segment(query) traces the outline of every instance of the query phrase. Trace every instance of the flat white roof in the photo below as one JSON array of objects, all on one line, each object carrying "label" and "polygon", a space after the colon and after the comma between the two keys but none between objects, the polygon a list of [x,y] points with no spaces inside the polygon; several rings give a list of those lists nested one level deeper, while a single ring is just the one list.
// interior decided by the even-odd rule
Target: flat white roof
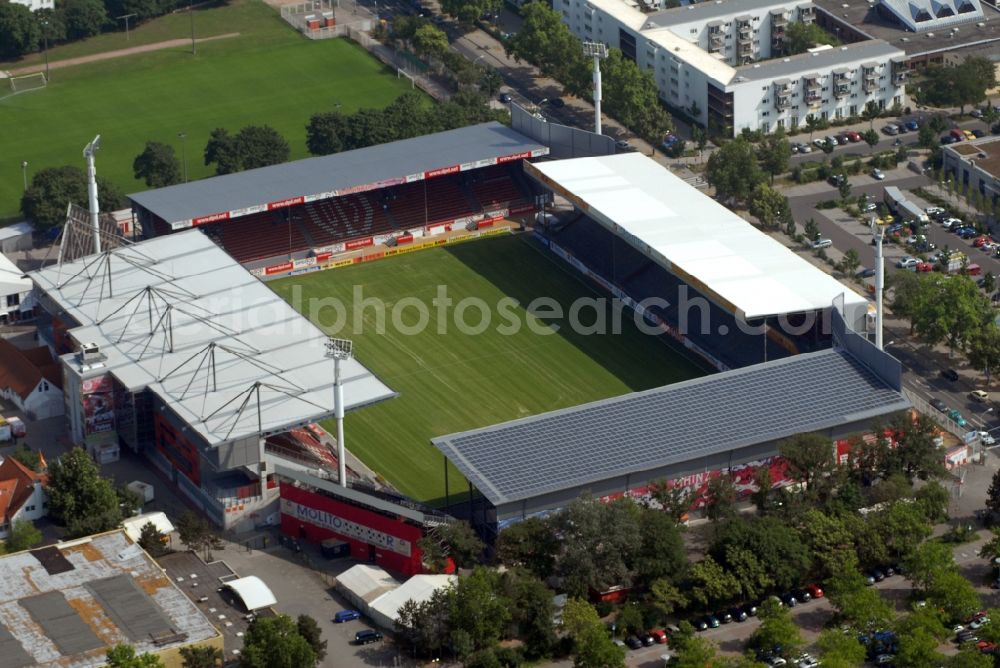
[{"label": "flat white roof", "polygon": [[749,319],[830,308],[835,298],[843,295],[846,306],[865,303],[865,299],[709,197],[689,185],[654,160],[637,153],[583,158],[525,164],[526,171],[574,203],[597,222],[616,232],[653,259],[734,314]]},{"label": "flat white roof", "polygon": [[[333,414],[334,360],[325,356],[328,336],[247,271],[198,230],[188,230],[30,273],[39,290],[81,326],[69,331],[78,344],[96,343],[106,359],[84,371],[85,378],[108,371],[133,393],[148,386],[211,446],[258,433],[274,433]],[[394,393],[354,358],[340,363],[346,410],[392,397]],[[65,355],[66,364],[80,368],[76,361]]]},{"label": "flat white roof", "polygon": [[677,36],[670,27],[660,27],[644,31],[642,35],[652,43],[665,50],[672,56],[683,62],[685,66],[692,67],[724,86],[729,83],[736,75],[737,70],[720,58],[703,49],[696,44]]},{"label": "flat white roof", "polygon": [[138,543],[141,536],[142,528],[148,523],[153,524],[158,531],[168,536],[174,531],[174,527],[165,513],[161,511],[142,514],[127,518],[122,521],[122,528],[127,536],[134,542]]},{"label": "flat white roof", "polygon": [[248,611],[252,611],[272,606],[277,603],[276,597],[265,583],[258,576],[249,576],[226,582],[225,586],[234,591],[241,599]]},{"label": "flat white roof", "polygon": [[28,222],[20,222],[4,227],[0,227],[0,240],[3,240],[17,237],[32,233],[34,228],[32,224]]},{"label": "flat white roof", "polygon": [[9,295],[30,292],[32,288],[32,281],[27,278],[23,278],[24,272],[17,267],[14,262],[0,252],[0,295]]}]

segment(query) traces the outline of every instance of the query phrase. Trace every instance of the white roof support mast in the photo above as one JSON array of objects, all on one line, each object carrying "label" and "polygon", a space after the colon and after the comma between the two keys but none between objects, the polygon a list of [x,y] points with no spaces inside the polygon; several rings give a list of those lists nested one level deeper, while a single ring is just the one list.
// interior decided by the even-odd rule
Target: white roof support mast
[{"label": "white roof support mast", "polygon": [[96,179],[95,154],[100,147],[100,135],[97,135],[82,151],[87,164],[87,179],[89,211],[94,244],[94,254],[101,253],[101,244],[99,218],[99,210],[98,191]]}]

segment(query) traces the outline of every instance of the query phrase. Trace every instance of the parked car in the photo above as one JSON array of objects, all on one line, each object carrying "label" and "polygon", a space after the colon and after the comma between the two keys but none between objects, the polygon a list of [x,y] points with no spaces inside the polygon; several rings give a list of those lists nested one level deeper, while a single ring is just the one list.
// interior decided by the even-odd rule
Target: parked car
[{"label": "parked car", "polygon": [[786,592],[779,597],[782,604],[788,607],[794,607],[798,605],[799,601],[792,592]]},{"label": "parked car", "polygon": [[926,273],[934,271],[934,263],[930,262],[919,262],[914,268],[916,272],[921,273]]},{"label": "parked car", "polygon": [[823,590],[819,585],[815,584],[807,585],[806,589],[809,593],[813,599],[823,598],[825,594]]},{"label": "parked car", "polygon": [[964,427],[968,424],[966,420],[958,409],[953,409],[948,412],[948,417],[953,421],[960,427]]},{"label": "parked car", "polygon": [[974,390],[969,392],[969,398],[977,402],[987,402],[989,399],[989,393],[983,390]]},{"label": "parked car", "polygon": [[885,575],[883,571],[877,568],[869,570],[869,575],[874,578],[876,582],[880,582],[885,579]]},{"label": "parked car", "polygon": [[822,664],[814,657],[810,654],[804,653],[796,659],[796,665],[800,668],[816,668]]},{"label": "parked car", "polygon": [[955,232],[960,238],[967,239],[974,237],[976,235],[976,231],[974,227],[969,226],[965,226],[960,228]]},{"label": "parked car", "polygon": [[940,145],[948,145],[956,142],[960,140],[953,136],[949,135],[945,135],[940,138]]},{"label": "parked car", "polygon": [[857,131],[849,130],[844,133],[848,138],[850,142],[855,143],[859,142],[863,139]]},{"label": "parked car", "polygon": [[877,665],[886,665],[891,664],[894,660],[894,655],[888,654],[879,654],[875,659],[874,663]]},{"label": "parked car", "polygon": [[946,210],[940,207],[932,206],[926,208],[925,212],[928,216],[932,217],[946,213]]},{"label": "parked car", "polygon": [[904,127],[905,127],[907,131],[915,131],[919,130],[919,125],[918,121],[914,119],[910,119],[904,123]]},{"label": "parked car", "polygon": [[929,401],[931,406],[940,412],[946,413],[950,410],[943,400],[938,398],[934,398]]},{"label": "parked car", "polygon": [[639,636],[643,646],[648,647],[656,644],[656,640],[654,636],[648,633],[640,633]]},{"label": "parked car", "polygon": [[867,213],[876,211],[878,207],[876,202],[870,201],[864,204],[861,208],[862,213]]},{"label": "parked car", "polygon": [[742,622],[746,621],[750,617],[746,609],[738,607],[734,607],[729,611],[734,621],[738,622]]},{"label": "parked car", "polygon": [[976,128],[971,131],[975,138],[980,138],[986,135],[986,133],[983,129],[977,128]]},{"label": "parked car", "polygon": [[940,373],[941,377],[953,382],[959,380],[959,375],[957,371],[953,368],[945,368]]},{"label": "parked car", "polygon": [[821,237],[812,242],[811,246],[813,249],[817,249],[824,248],[832,246],[832,242],[830,239]]},{"label": "parked car", "polygon": [[708,618],[702,617],[693,621],[692,624],[697,631],[706,631],[709,627],[707,619]]},{"label": "parked car", "polygon": [[616,150],[623,152],[630,152],[636,150],[628,141],[624,140],[618,140],[615,142]]},{"label": "parked car", "polygon": [[336,623],[342,623],[360,619],[361,615],[359,611],[355,610],[342,610],[335,613],[333,620]]},{"label": "parked car", "polygon": [[361,631],[356,632],[354,640],[355,644],[360,645],[365,645],[380,641],[384,638],[381,632],[369,629],[366,629]]},{"label": "parked car", "polygon": [[813,140],[813,144],[818,148],[822,149],[823,147],[827,145],[827,140],[824,138],[817,138]]},{"label": "parked car", "polygon": [[634,635],[629,635],[625,640],[626,646],[633,650],[641,648],[643,644],[639,637]]},{"label": "parked car", "polygon": [[998,646],[995,642],[984,641],[978,641],[976,645],[977,650],[984,654],[995,654]]},{"label": "parked car", "polygon": [[969,629],[973,630],[977,630],[990,623],[990,618],[985,616],[974,620],[969,623]]},{"label": "parked car", "polygon": [[978,431],[980,442],[984,445],[994,445],[996,442],[995,438],[989,432],[985,431]]},{"label": "parked car", "polygon": [[719,618],[714,615],[706,615],[706,621],[710,628],[717,628],[720,626],[720,622]]},{"label": "parked car", "polygon": [[942,227],[947,230],[949,230],[954,227],[959,227],[963,226],[963,221],[957,218],[952,217],[948,217],[941,220]]},{"label": "parked car", "polygon": [[872,178],[879,180],[885,180],[885,175],[879,168],[874,168],[871,173]]},{"label": "parked car", "polygon": [[653,637],[657,644],[667,644],[668,640],[668,637],[665,631],[661,629],[651,629],[648,634]]},{"label": "parked car", "polygon": [[828,178],[828,182],[835,187],[838,187],[846,181],[847,179],[846,175],[842,174],[833,174]]},{"label": "parked car", "polygon": [[512,97],[509,93],[505,93],[501,93],[498,97],[498,101],[505,104],[512,102]]},{"label": "parked car", "polygon": [[812,595],[807,589],[803,588],[804,589],[799,589],[792,592],[795,597],[799,603],[809,603],[812,599]]},{"label": "parked car", "polygon": [[804,154],[811,153],[814,149],[807,143],[798,143],[798,152]]},{"label": "parked car", "polygon": [[963,132],[968,140],[976,139],[976,135],[970,130],[963,130]]},{"label": "parked car", "polygon": [[896,261],[896,267],[901,269],[914,268],[919,263],[918,259],[911,256],[906,256]]},{"label": "parked car", "polygon": [[899,134],[900,130],[899,126],[891,123],[883,127],[883,132],[888,135],[893,136]]}]

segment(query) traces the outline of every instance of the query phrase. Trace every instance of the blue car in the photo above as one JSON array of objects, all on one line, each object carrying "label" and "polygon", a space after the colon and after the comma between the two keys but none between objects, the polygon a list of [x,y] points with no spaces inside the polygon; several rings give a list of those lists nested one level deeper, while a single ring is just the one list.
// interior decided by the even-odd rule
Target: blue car
[{"label": "blue car", "polygon": [[960,237],[964,239],[972,238],[977,235],[975,228],[971,227],[963,227],[958,230],[956,234]]},{"label": "blue car", "polygon": [[904,123],[904,126],[907,131],[917,131],[919,128],[919,123],[915,120],[909,120]]},{"label": "blue car", "polygon": [[333,621],[336,623],[342,623],[354,620],[358,620],[361,616],[359,611],[355,610],[340,610],[334,616]]},{"label": "blue car", "polygon": [[965,419],[957,409],[952,409],[948,414],[949,418],[953,420],[959,427],[963,427],[967,426],[967,422]]}]

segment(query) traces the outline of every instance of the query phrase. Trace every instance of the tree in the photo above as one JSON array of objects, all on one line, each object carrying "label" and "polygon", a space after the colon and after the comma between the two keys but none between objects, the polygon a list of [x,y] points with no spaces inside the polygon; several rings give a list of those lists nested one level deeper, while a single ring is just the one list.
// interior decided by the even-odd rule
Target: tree
[{"label": "tree", "polygon": [[671,646],[675,648],[677,653],[675,658],[671,662],[671,667],[682,668],[705,668],[709,666],[716,666],[716,646],[705,638],[697,637],[691,639],[680,648],[673,646],[674,638],[671,636]]},{"label": "tree", "polygon": [[522,566],[544,581],[554,573],[557,552],[560,542],[547,521],[539,517],[530,517],[522,521],[511,525],[501,531],[497,540],[496,549],[498,561],[509,567]]},{"label": "tree", "polygon": [[28,6],[14,2],[0,3],[0,56],[4,59],[16,59],[25,54],[36,50],[42,37],[39,23]]},{"label": "tree", "polygon": [[840,568],[856,563],[857,559],[854,549],[854,537],[842,518],[836,515],[826,513],[817,509],[810,509],[803,515],[801,534],[814,561],[813,570],[823,576],[829,576]]},{"label": "tree", "polygon": [[974,647],[962,647],[957,654],[951,656],[946,664],[947,668],[993,668],[994,664],[994,658],[988,654],[983,653]]},{"label": "tree", "polygon": [[121,520],[121,514],[116,493],[109,480],[101,476],[98,467],[83,449],[77,447],[50,464],[48,482],[45,487],[49,500],[49,514],[55,521],[67,527],[69,537],[77,537],[109,530],[117,526]]},{"label": "tree", "polygon": [[949,518],[947,510],[950,497],[949,491],[937,481],[931,481],[916,491],[915,500],[919,504],[928,523],[937,524],[945,521]]},{"label": "tree", "polygon": [[451,632],[458,630],[466,632],[474,650],[481,650],[491,647],[497,643],[511,618],[510,602],[505,596],[499,595],[501,576],[497,571],[477,566],[470,576],[460,579],[455,587],[448,589],[449,610],[447,615]]},{"label": "tree", "polygon": [[814,115],[810,113],[806,116],[805,121],[806,127],[810,134],[810,141],[812,140],[815,130],[819,129],[819,118]]},{"label": "tree", "polygon": [[317,662],[316,656],[308,641],[299,634],[296,623],[288,615],[280,614],[273,617],[258,617],[248,626],[244,639],[244,645],[240,660],[241,668],[302,668],[315,666]]},{"label": "tree", "polygon": [[164,668],[164,664],[157,656],[146,653],[137,655],[133,646],[119,643],[106,651],[106,665],[110,668]]},{"label": "tree", "polygon": [[990,322],[973,332],[968,342],[967,355],[970,365],[983,370],[986,381],[986,386],[989,387],[993,370],[1000,367],[1000,330],[995,323]]},{"label": "tree", "polygon": [[761,622],[760,626],[751,635],[748,643],[750,647],[765,651],[770,650],[776,646],[782,647],[782,653],[794,656],[804,643],[799,626],[792,620],[790,610],[781,605],[779,601],[772,597],[764,601],[758,608],[758,618]]},{"label": "tree", "polygon": [[764,183],[760,183],[754,189],[749,201],[750,213],[758,219],[763,227],[770,229],[778,227],[782,221],[791,216],[790,207],[786,196]]},{"label": "tree", "polygon": [[100,0],[64,0],[62,7],[64,14],[67,37],[72,40],[84,39],[101,33],[110,21],[104,3]]},{"label": "tree", "polygon": [[935,576],[933,581],[926,591],[928,603],[942,609],[948,618],[953,620],[964,619],[981,607],[982,603],[980,597],[971,582],[960,573],[946,571]]},{"label": "tree", "polygon": [[862,133],[862,138],[869,147],[872,151],[879,142],[879,137],[877,132],[872,129],[870,129]]},{"label": "tree", "polygon": [[691,567],[689,577],[691,585],[689,589],[691,597],[701,605],[707,608],[730,599],[739,586],[736,576],[724,568],[709,555]]},{"label": "tree", "polygon": [[643,509],[640,521],[642,527],[640,545],[633,562],[636,582],[646,587],[655,580],[671,576],[675,577],[684,571],[687,564],[686,551],[681,533],[675,520],[664,512],[651,509]]},{"label": "tree", "polygon": [[841,267],[844,273],[849,277],[854,276],[860,266],[861,262],[860,257],[856,249],[852,248],[846,251],[841,262]]},{"label": "tree", "polygon": [[822,631],[816,643],[819,650],[823,665],[861,666],[864,662],[866,657],[865,647],[854,636],[842,633],[839,629],[827,629]]},{"label": "tree", "polygon": [[157,557],[163,555],[166,551],[165,545],[167,538],[152,522],[148,522],[142,526],[138,543],[143,549],[153,557]]},{"label": "tree", "polygon": [[[811,557],[800,533],[785,520],[776,516],[769,515],[761,517],[752,517],[745,520],[734,519],[717,528],[715,538],[709,547],[708,553],[731,572],[739,565],[744,575],[756,581],[757,587],[764,588],[767,578],[778,588],[790,588],[798,585],[806,579],[811,562]],[[754,569],[745,555],[739,554],[740,550],[752,553],[766,573],[766,579],[752,574]]]},{"label": "tree", "polygon": [[575,668],[625,668],[625,653],[623,648],[615,645],[593,607],[589,603],[577,598],[570,598],[563,609],[563,626],[573,639]]},{"label": "tree", "polygon": [[786,51],[791,55],[800,54],[820,44],[835,44],[836,40],[816,24],[812,24],[800,22],[795,22],[787,25],[785,36]]},{"label": "tree", "polygon": [[807,433],[794,436],[778,443],[778,454],[784,459],[788,466],[787,471],[788,476],[794,480],[803,483],[808,491],[812,482],[818,478],[828,475],[834,469],[834,446],[829,437],[819,433]]},{"label": "tree", "polygon": [[935,106],[959,106],[962,114],[967,105],[979,103],[985,98],[985,91],[996,86],[996,78],[991,62],[984,57],[974,56],[957,65],[928,67],[924,74],[925,80],[921,87],[922,95],[926,103]]},{"label": "tree", "polygon": [[940,431],[939,427],[932,417],[921,415],[915,418],[899,414],[890,421],[890,428],[896,436],[897,447],[888,452],[886,473],[901,472],[906,476],[908,482],[912,482],[915,478],[927,479],[944,475],[946,471],[942,465],[941,452],[936,442]]},{"label": "tree", "polygon": [[820,231],[818,226],[813,218],[808,218],[804,225],[804,232],[807,239],[811,241],[817,239],[820,235]]},{"label": "tree", "polygon": [[133,163],[133,172],[136,179],[142,179],[150,187],[159,188],[181,182],[181,165],[174,152],[173,147],[163,143],[147,141],[143,152],[136,157]]},{"label": "tree", "polygon": [[698,495],[697,489],[689,487],[682,487],[678,485],[672,485],[666,479],[652,482],[649,489],[654,508],[658,506],[665,513],[676,521],[681,522],[688,516]]},{"label": "tree", "polygon": [[848,179],[844,178],[840,182],[838,186],[838,192],[840,196],[841,202],[846,202],[850,196],[851,190],[851,185]]},{"label": "tree", "polygon": [[954,560],[952,549],[949,545],[936,541],[928,541],[919,545],[908,555],[904,558],[903,563],[906,569],[907,576],[913,583],[916,588],[926,590],[931,586],[939,573],[948,572],[959,572]]},{"label": "tree", "polygon": [[639,68],[633,60],[625,57],[619,49],[609,49],[608,57],[600,61],[604,88],[606,92],[605,111],[655,146],[659,144],[666,132],[673,128],[672,120],[659,101],[656,82],[651,71]]},{"label": "tree", "polygon": [[895,617],[892,608],[874,587],[867,587],[864,578],[852,563],[838,570],[826,583],[825,593],[831,604],[837,611],[837,616],[840,622],[848,625],[856,631],[866,631],[872,628],[883,628]]},{"label": "tree", "polygon": [[505,51],[518,61],[527,60],[538,66],[542,73],[561,82],[571,94],[581,96],[589,93],[592,65],[583,55],[579,40],[562,21],[562,15],[545,2],[531,2],[521,7],[522,22],[520,30],[504,43]]},{"label": "tree", "polygon": [[296,621],[297,630],[299,635],[304,638],[312,649],[318,663],[322,662],[327,653],[327,641],[322,639],[322,632],[315,619],[306,614],[300,614]]},{"label": "tree", "polygon": [[496,68],[491,67],[487,67],[482,70],[482,74],[479,80],[479,84],[480,88],[485,95],[492,98],[499,90],[503,83],[503,78]]},{"label": "tree", "polygon": [[13,553],[30,549],[40,544],[43,540],[43,535],[34,525],[30,520],[20,518],[14,522],[4,546],[6,552]]},{"label": "tree", "polygon": [[266,125],[261,126],[247,126],[241,129],[236,138],[238,148],[241,161],[241,168],[245,170],[258,168],[286,162],[289,158],[290,150],[288,143],[276,130]]},{"label": "tree", "polygon": [[348,116],[338,111],[313,114],[306,128],[306,144],[310,154],[317,156],[335,153],[343,150],[343,138],[349,124]]},{"label": "tree", "polygon": [[974,281],[967,276],[949,276],[934,274],[921,277],[918,301],[911,318],[914,330],[928,343],[945,343],[951,351],[963,350],[976,332],[992,320],[992,309]]},{"label": "tree", "polygon": [[[67,204],[70,202],[86,208],[88,204],[87,181],[85,172],[76,166],[46,167],[35,173],[28,189],[24,193],[21,200],[21,211],[30,220],[35,223],[38,229],[44,230],[61,225],[65,222]],[[118,208],[123,199],[119,190],[99,176],[97,180],[100,206],[104,210],[113,210]],[[8,5],[0,4],[0,11]]]},{"label": "tree", "polygon": [[181,648],[180,652],[183,668],[217,668],[223,665],[224,661],[224,656],[222,650],[216,647],[201,645],[196,645]]},{"label": "tree", "polygon": [[882,111],[877,102],[873,101],[868,101],[862,111],[861,116],[862,118],[870,123],[870,130],[874,131],[873,125],[874,121],[880,116]]},{"label": "tree", "polygon": [[938,145],[938,136],[930,124],[923,124],[918,131],[918,144],[921,148],[932,149]]},{"label": "tree", "polygon": [[444,12],[456,18],[465,26],[472,26],[483,15],[498,12],[502,4],[499,0],[443,0],[441,7]]},{"label": "tree", "polygon": [[753,144],[741,137],[725,144],[711,155],[707,163],[705,174],[709,183],[715,187],[717,198],[721,201],[747,201],[757,184],[764,182],[764,178],[759,166]]},{"label": "tree", "polygon": [[780,127],[777,132],[767,136],[758,148],[758,156],[762,170],[769,173],[772,185],[776,174],[781,174],[787,170],[791,153],[791,144]]},{"label": "tree", "polygon": [[449,47],[448,38],[445,32],[432,24],[423,24],[414,33],[412,40],[414,49],[418,55],[430,58],[440,59],[448,51]]},{"label": "tree", "polygon": [[994,473],[990,486],[987,492],[987,496],[985,504],[986,509],[990,511],[994,517],[1000,517],[1000,470]]},{"label": "tree", "polygon": [[665,578],[661,578],[652,582],[650,586],[650,602],[657,614],[663,618],[669,617],[677,610],[686,607],[688,603],[688,597],[676,584]]},{"label": "tree", "polygon": [[737,492],[731,476],[727,473],[715,476],[710,479],[706,487],[706,514],[710,520],[717,521],[733,517],[736,513]]},{"label": "tree", "polygon": [[935,668],[941,665],[945,657],[936,650],[940,642],[924,629],[919,627],[904,634],[900,634],[898,638],[898,649],[896,654],[895,661],[898,665],[916,668]]},{"label": "tree", "polygon": [[556,567],[556,574],[562,578],[564,590],[572,595],[586,596],[590,590],[603,591],[612,586],[631,586],[634,575],[633,565],[642,545],[635,538],[641,534],[640,514],[635,503],[628,498],[608,503],[589,498],[580,498],[570,503],[562,512],[551,518],[552,526],[563,541]]},{"label": "tree", "polygon": [[204,165],[216,164],[216,173],[220,175],[237,172],[241,170],[241,162],[237,140],[225,128],[216,128],[211,133],[204,152]]},{"label": "tree", "polygon": [[41,472],[41,458],[38,452],[31,449],[26,443],[22,443],[18,449],[12,452],[9,456],[16,460],[30,470],[37,472]]},{"label": "tree", "polygon": [[553,624],[554,607],[552,593],[540,579],[521,569],[515,569],[506,572],[503,577],[503,591],[510,604],[511,620],[517,627],[517,635],[523,642],[526,657],[534,660],[548,655],[556,640]]},{"label": "tree", "polygon": [[476,564],[483,549],[483,543],[469,524],[461,521],[455,521],[437,527],[434,532],[423,537],[418,542],[425,563],[436,572],[444,571],[447,557],[451,558],[458,567],[470,567]]},{"label": "tree", "polygon": [[197,552],[208,549],[216,539],[211,525],[202,517],[190,511],[184,511],[177,520],[175,525],[180,541],[186,545],[189,550]]},{"label": "tree", "polygon": [[869,514],[866,518],[869,525],[877,529],[891,556],[897,558],[904,558],[912,553],[923,540],[930,536],[931,529],[923,513],[923,509],[917,504],[911,503],[906,500],[900,500],[892,503],[886,508],[876,513]]}]

